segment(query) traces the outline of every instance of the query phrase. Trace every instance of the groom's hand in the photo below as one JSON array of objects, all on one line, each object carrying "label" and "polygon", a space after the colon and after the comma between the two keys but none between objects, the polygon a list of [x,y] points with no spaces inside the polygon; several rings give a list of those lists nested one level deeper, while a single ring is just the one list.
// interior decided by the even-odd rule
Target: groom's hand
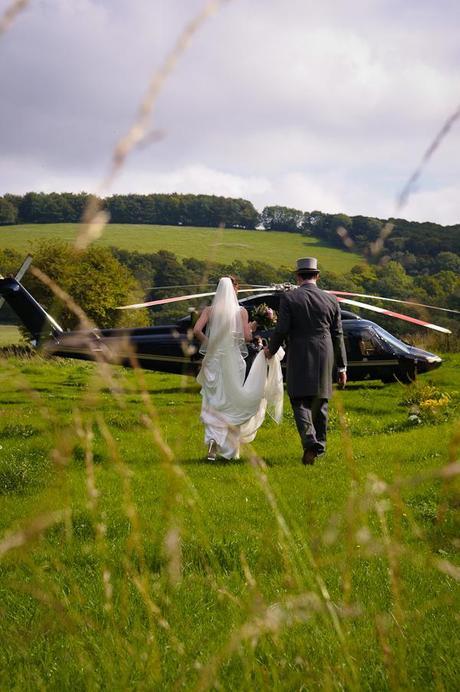
[{"label": "groom's hand", "polygon": [[272,355],[270,351],[269,350],[268,346],[265,346],[263,350],[264,350],[264,353],[267,359],[271,359],[272,357]]},{"label": "groom's hand", "polygon": [[344,389],[346,385],[347,379],[347,374],[345,370],[344,371],[340,371],[338,374],[338,384],[340,389]]}]

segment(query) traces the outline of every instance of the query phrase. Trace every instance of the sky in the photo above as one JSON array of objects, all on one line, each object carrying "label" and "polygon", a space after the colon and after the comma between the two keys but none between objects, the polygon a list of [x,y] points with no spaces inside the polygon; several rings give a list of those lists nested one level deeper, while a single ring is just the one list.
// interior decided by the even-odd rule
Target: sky
[{"label": "sky", "polygon": [[[460,107],[460,3],[455,0],[226,0],[198,31],[157,97],[148,130],[155,134],[143,146],[133,151],[105,194],[120,193],[182,192],[215,194],[248,198],[260,211],[266,204],[281,204],[305,210],[434,221],[445,224],[460,223],[460,119],[454,125],[424,168],[404,208],[397,208],[397,197],[446,119]],[[0,194],[32,191],[96,191],[109,170],[114,145],[131,127],[152,75],[159,68],[184,27],[204,5],[204,0],[32,0],[0,40]],[[0,0],[0,15],[12,1]]]}]

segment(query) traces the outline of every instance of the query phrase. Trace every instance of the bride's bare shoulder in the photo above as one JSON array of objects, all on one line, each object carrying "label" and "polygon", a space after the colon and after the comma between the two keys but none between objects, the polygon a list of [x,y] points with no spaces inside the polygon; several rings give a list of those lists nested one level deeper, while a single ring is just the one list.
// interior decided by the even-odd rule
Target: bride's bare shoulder
[{"label": "bride's bare shoulder", "polygon": [[203,310],[199,316],[193,329],[194,334],[197,335],[202,331],[208,322],[210,317],[210,307],[208,306],[203,309]]}]

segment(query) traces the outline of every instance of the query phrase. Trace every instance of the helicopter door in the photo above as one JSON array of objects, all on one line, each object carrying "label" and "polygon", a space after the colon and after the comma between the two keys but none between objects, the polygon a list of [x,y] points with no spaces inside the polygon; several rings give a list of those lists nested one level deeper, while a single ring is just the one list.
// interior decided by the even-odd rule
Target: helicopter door
[{"label": "helicopter door", "polygon": [[360,336],[358,341],[359,349],[363,359],[370,358],[374,360],[385,354],[385,350],[382,345],[375,332],[370,329],[365,329]]},{"label": "helicopter door", "polygon": [[392,375],[395,369],[398,365],[398,360],[394,355],[392,351],[378,335],[375,331],[368,327],[349,332],[347,342],[347,349],[349,360],[349,366],[352,371],[354,379],[382,379]]}]

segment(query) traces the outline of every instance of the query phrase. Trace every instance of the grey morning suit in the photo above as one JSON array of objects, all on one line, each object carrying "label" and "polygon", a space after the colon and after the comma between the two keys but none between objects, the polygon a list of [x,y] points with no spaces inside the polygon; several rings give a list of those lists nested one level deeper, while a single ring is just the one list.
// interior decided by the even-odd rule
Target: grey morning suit
[{"label": "grey morning suit", "polygon": [[334,364],[339,368],[346,367],[347,362],[338,300],[332,295],[321,290],[313,283],[307,283],[281,296],[278,321],[269,344],[269,351],[274,355],[284,340],[288,341],[287,372],[287,389],[304,450],[314,449],[319,454],[325,451],[328,409],[328,401],[332,394],[332,381]]}]

